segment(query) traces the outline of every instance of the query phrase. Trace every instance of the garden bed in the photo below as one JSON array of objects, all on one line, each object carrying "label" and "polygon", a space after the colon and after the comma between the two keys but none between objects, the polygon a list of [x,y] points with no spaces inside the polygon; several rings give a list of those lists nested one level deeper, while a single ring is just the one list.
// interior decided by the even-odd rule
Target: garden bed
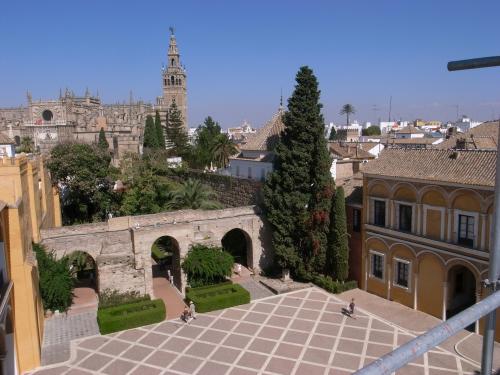
[{"label": "garden bed", "polygon": [[206,286],[198,288],[192,288],[187,293],[187,299],[192,300],[196,307],[196,311],[201,313],[228,308],[234,306],[245,304],[250,302],[250,296],[249,292],[238,284],[232,284],[224,283],[210,286]]},{"label": "garden bed", "polygon": [[159,322],[165,319],[166,313],[164,302],[160,299],[154,300],[143,300],[106,308],[100,308],[97,313],[97,320],[101,334],[106,334]]}]

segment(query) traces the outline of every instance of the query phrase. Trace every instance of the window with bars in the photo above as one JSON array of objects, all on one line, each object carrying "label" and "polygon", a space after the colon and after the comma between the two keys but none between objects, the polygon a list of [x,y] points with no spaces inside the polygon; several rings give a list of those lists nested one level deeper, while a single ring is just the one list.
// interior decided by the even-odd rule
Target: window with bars
[{"label": "window with bars", "polygon": [[473,216],[459,214],[458,219],[458,224],[459,230],[458,239],[458,243],[465,246],[473,247],[474,243],[474,229],[475,231],[474,225],[475,225]]},{"label": "window with bars", "polygon": [[406,288],[409,288],[410,266],[410,262],[396,259],[395,266],[395,272],[394,283],[399,286]]},{"label": "window with bars", "polygon": [[378,226],[384,226],[385,228],[385,218],[386,214],[385,201],[378,200],[374,200],[374,224]]},{"label": "window with bars", "polygon": [[383,279],[384,271],[384,257],[382,254],[376,253],[371,253],[371,276],[372,276],[379,279]]},{"label": "window with bars", "polygon": [[412,206],[410,205],[400,204],[399,207],[399,230],[409,232],[413,231],[412,230]]}]

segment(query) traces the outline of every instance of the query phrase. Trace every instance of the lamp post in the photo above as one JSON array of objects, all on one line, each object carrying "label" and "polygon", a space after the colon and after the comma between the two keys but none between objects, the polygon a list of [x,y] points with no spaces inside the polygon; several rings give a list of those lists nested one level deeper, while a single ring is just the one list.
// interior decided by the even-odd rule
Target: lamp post
[{"label": "lamp post", "polygon": [[[495,189],[494,218],[494,225],[492,246],[490,246],[489,269],[488,279],[483,281],[483,285],[487,286],[491,291],[496,291],[500,273],[500,235],[499,231],[500,219],[500,152],[497,150]],[[486,316],[486,322],[483,337],[483,343],[481,365],[481,375],[491,375],[492,371],[492,362],[496,323],[496,310],[494,310]],[[492,67],[500,66],[500,56],[488,57],[449,62],[447,66],[448,70],[452,71]],[[498,139],[500,142],[500,129],[499,127]]]}]

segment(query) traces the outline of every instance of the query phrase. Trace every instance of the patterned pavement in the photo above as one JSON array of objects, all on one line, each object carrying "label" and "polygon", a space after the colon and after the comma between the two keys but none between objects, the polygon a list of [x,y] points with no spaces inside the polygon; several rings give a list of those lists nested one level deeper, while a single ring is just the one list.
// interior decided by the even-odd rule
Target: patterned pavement
[{"label": "patterned pavement", "polygon": [[[201,315],[188,325],[175,320],[103,336],[96,336],[73,342],[71,359],[66,363],[43,368],[32,373],[37,375],[60,374],[82,375],[99,374],[132,374],[136,375],[171,374],[235,375],[272,374],[340,375],[349,374],[414,337],[411,333],[367,312],[357,311],[355,319],[342,315],[341,310],[346,303],[314,286],[308,289],[253,301],[249,304]],[[446,375],[457,374],[474,374],[475,366],[453,353],[440,348],[436,348],[398,372],[398,374]]]}]

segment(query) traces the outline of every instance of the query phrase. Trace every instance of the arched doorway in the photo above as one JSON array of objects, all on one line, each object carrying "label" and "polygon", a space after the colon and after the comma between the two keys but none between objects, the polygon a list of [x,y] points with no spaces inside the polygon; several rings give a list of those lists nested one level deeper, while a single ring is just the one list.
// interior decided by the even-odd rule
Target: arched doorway
[{"label": "arched doorway", "polygon": [[221,241],[223,249],[233,255],[235,262],[240,264],[245,267],[249,268],[253,268],[252,257],[252,251],[251,240],[247,233],[240,229],[236,228],[231,230],[225,234]]},{"label": "arched doorway", "polygon": [[171,282],[169,275],[171,275],[174,286],[180,291],[182,286],[180,260],[180,251],[178,242],[172,236],[162,236],[155,241],[151,247],[152,267],[153,278],[164,278],[168,281]]},{"label": "arched doorway", "polygon": [[74,251],[68,256],[71,270],[75,279],[72,304],[70,310],[74,312],[83,312],[89,310],[97,309],[98,300],[97,296],[98,292],[98,276],[96,263],[92,256],[86,252],[82,251]]},{"label": "arched doorway", "polygon": [[[446,319],[450,318],[476,303],[476,279],[472,271],[470,271],[465,265],[454,265],[448,272],[448,297],[446,313]],[[465,328],[470,331],[474,331],[475,324],[473,324]]]}]

